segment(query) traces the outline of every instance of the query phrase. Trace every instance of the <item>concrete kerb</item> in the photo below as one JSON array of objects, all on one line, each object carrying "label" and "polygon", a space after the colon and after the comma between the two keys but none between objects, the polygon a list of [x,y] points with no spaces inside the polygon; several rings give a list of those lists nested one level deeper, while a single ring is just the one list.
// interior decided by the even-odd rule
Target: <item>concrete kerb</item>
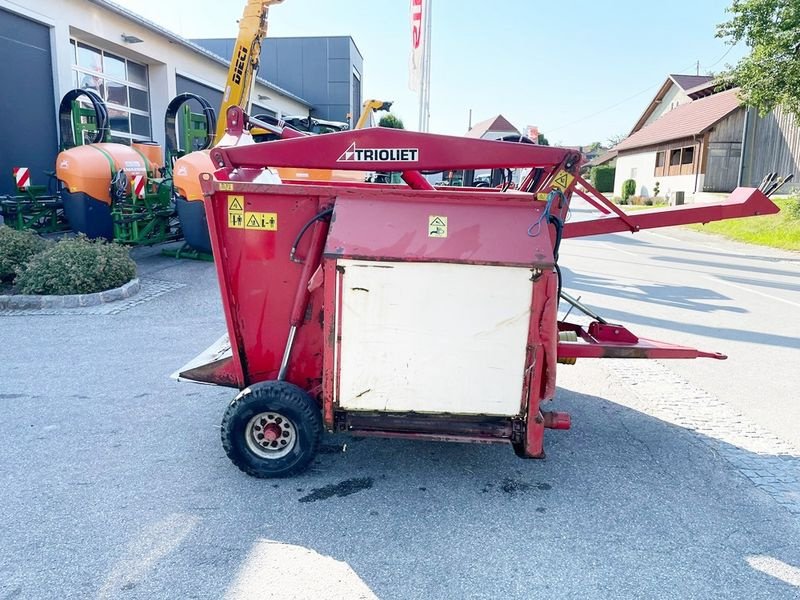
[{"label": "concrete kerb", "polygon": [[87,294],[63,295],[0,295],[0,310],[7,309],[44,309],[89,307],[129,298],[139,292],[141,286],[139,278],[135,278],[122,286],[105,291]]}]

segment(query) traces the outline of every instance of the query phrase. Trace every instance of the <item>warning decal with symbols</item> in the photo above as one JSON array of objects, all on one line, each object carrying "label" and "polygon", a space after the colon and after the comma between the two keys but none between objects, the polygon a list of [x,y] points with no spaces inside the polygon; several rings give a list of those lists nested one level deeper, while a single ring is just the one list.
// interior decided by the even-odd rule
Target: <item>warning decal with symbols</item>
[{"label": "warning decal with symbols", "polygon": [[228,198],[228,226],[231,228],[244,228],[244,196],[230,195]]},{"label": "warning decal with symbols", "polygon": [[277,213],[263,212],[246,212],[244,215],[244,229],[272,231],[277,231]]},{"label": "warning decal with symbols", "polygon": [[551,188],[556,189],[563,191],[568,188],[574,179],[574,176],[566,171],[562,170],[555,176],[551,184]]},{"label": "warning decal with symbols", "polygon": [[447,218],[446,216],[431,215],[429,218],[428,235],[429,237],[446,238],[448,229]]}]

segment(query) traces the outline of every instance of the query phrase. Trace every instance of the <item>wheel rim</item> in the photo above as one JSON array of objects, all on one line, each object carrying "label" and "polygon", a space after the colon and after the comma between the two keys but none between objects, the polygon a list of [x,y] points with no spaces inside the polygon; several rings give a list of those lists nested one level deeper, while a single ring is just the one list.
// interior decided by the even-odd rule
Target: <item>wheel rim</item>
[{"label": "wheel rim", "polygon": [[283,415],[272,411],[260,413],[252,417],[246,426],[245,437],[248,448],[255,454],[262,458],[269,459],[279,459],[290,453],[297,442],[297,432],[293,423]]}]

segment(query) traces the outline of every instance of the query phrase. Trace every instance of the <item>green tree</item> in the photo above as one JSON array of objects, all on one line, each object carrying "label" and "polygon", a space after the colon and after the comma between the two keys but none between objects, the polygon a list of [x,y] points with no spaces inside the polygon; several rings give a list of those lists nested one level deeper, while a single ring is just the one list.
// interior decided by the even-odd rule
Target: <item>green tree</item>
[{"label": "green tree", "polygon": [[740,98],[746,105],[757,108],[762,116],[780,104],[800,118],[800,2],[796,0],[734,0],[727,12],[731,14],[731,19],[718,25],[716,37],[725,38],[730,45],[743,41],[750,49],[750,54],[742,59],[734,66],[721,73],[717,80],[723,86],[737,86],[741,87]]},{"label": "green tree", "polygon": [[381,127],[401,129],[404,129],[404,124],[400,118],[390,113],[389,113],[382,116],[379,121],[378,125]]},{"label": "green tree", "polygon": [[537,139],[537,144],[541,145],[548,146],[550,145],[547,139],[543,134],[539,133]]}]

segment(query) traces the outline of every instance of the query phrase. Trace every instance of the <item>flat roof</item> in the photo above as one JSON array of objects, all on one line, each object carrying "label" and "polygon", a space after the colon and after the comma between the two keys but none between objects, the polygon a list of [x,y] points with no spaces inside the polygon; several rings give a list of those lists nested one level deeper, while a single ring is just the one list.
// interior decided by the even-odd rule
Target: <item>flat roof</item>
[{"label": "flat roof", "polygon": [[[220,64],[228,68],[229,61],[191,41],[178,35],[159,25],[109,0],[87,0],[90,2],[107,9],[135,22],[140,25]],[[312,103],[260,77],[256,77],[257,82],[308,107],[313,107]]]}]

